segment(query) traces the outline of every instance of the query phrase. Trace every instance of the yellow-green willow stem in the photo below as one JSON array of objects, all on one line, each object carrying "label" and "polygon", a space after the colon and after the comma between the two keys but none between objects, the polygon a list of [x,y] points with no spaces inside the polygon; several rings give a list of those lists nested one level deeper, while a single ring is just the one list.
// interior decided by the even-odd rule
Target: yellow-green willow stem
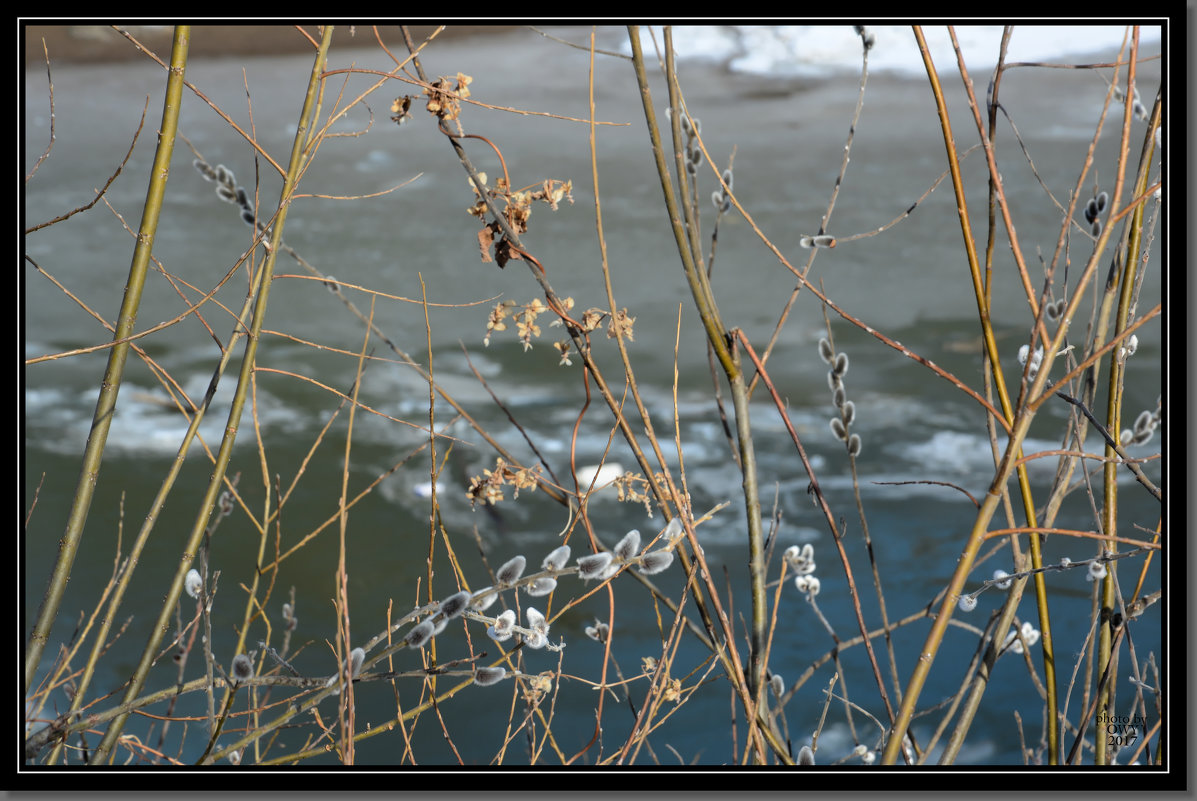
[{"label": "yellow-green willow stem", "polygon": [[130,345],[125,339],[133,334],[153,245],[162,209],[182,98],[183,78],[189,45],[190,26],[177,26],[175,33],[157,149],[153,164],[123,301],[113,337],[119,343],[112,348],[102,381],[92,425],[85,449],[81,473],[54,569],[40,608],[25,657],[24,690],[28,692],[65,592],[79,547],[99,474],[103,453],[113,417]]},{"label": "yellow-green willow stem", "polygon": [[[322,41],[315,57],[280,199],[279,208],[272,227],[269,252],[255,280],[256,294],[253,320],[228,420],[209,484],[194,525],[180,556],[176,574],[171,582],[161,612],[126,691],[125,700],[132,700],[140,693],[157,653],[182,588],[184,578],[191,565],[221,487],[252,379],[257,348],[268,302],[274,266],[292,195],[299,176],[304,153],[304,142],[314,116],[317,95],[333,28],[325,25]],[[127,714],[118,717],[110,724],[93,757],[93,764],[101,764],[115,756],[114,746],[127,719]]]}]

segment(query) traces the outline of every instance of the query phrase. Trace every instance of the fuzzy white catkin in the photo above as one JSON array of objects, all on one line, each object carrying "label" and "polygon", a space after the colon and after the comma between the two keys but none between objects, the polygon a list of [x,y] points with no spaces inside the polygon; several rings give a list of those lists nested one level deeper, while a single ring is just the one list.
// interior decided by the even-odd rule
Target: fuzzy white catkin
[{"label": "fuzzy white catkin", "polygon": [[191,598],[198,599],[203,585],[203,581],[199,571],[193,568],[186,574],[184,585],[186,591]]},{"label": "fuzzy white catkin", "polygon": [[568,563],[571,551],[569,545],[562,545],[555,549],[546,556],[542,564],[543,570],[551,570],[555,571],[560,570]]},{"label": "fuzzy white catkin", "polygon": [[499,584],[512,584],[518,580],[524,571],[526,564],[526,560],[524,556],[520,555],[513,558],[501,566],[496,574],[496,579]]}]

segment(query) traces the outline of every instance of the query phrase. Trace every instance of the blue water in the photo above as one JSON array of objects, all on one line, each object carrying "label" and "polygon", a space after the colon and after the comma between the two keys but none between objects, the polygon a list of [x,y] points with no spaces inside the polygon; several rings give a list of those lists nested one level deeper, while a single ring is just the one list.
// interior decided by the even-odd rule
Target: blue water
[{"label": "blue water", "polygon": [[[539,294],[522,264],[479,264],[467,179],[431,126],[390,127],[383,112],[396,88],[374,96],[375,129],[364,137],[328,139],[306,178],[311,193],[340,197],[401,189],[370,200],[298,199],[288,220],[287,242],[336,279],[418,299],[422,276],[430,301],[476,305],[429,310],[435,376],[502,445],[532,463],[524,438],[473,377],[460,345],[560,477],[568,474],[571,431],[584,399],[579,366],[559,366],[551,328],[525,353],[511,324],[483,347],[486,316],[497,295],[524,304]],[[729,502],[699,533],[718,586],[729,585],[738,633],[749,611],[742,493],[713,402],[705,346],[660,203],[629,65],[611,58],[598,64],[597,116],[632,125],[599,131],[600,188],[615,295],[636,319],[631,358],[655,428],[673,469],[673,343],[681,307],[677,417],[692,507],[696,514]],[[847,384],[864,444],[858,467],[860,488],[891,620],[920,610],[946,585],[975,507],[960,491],[939,485],[878,482],[947,481],[981,498],[994,469],[981,408],[942,380],[833,315],[836,346],[852,355]],[[734,156],[737,195],[789,259],[806,264],[798,238],[816,231],[837,172],[860,77],[727,71],[722,58],[683,60],[683,89],[712,155]],[[852,314],[980,388],[979,332],[948,184],[887,233],[821,252],[812,274]],[[131,359],[86,535],[55,634],[65,640],[108,580],[118,541],[125,554],[185,427],[145,364]],[[576,204],[536,209],[525,242],[545,265],[556,289],[583,308],[606,305],[598,261],[586,125],[470,108],[466,126],[499,144],[517,185],[572,177]],[[39,221],[85,201],[122,157],[148,94],[147,132],[156,124],[162,77],[146,63],[55,70],[56,150],[27,187],[26,221]],[[25,509],[37,498],[24,547],[26,637],[67,515],[105,352],[27,366],[24,377]],[[901,215],[943,170],[943,148],[925,82],[882,64],[872,78],[831,230],[842,236],[871,230]],[[351,511],[349,567],[354,639],[369,637],[426,596],[429,458],[422,454],[397,470]],[[826,424],[833,408],[816,342],[825,332],[821,308],[804,292],[768,365],[846,537],[867,625],[880,624],[846,455]],[[472,588],[488,583],[479,548],[492,569],[518,553],[535,565],[556,543],[567,513],[542,493],[525,491],[488,514],[465,499],[467,478],[493,466],[493,454],[477,435],[459,423],[438,510]],[[470,73],[476,98],[500,105],[585,117],[586,56],[528,33],[431,49],[424,64],[430,74]],[[788,544],[812,542],[823,583],[818,605],[842,639],[859,633],[839,560],[777,411],[761,388],[751,404],[764,514],[780,516],[771,579]],[[1023,71],[1009,73],[1002,94],[1056,199],[1067,200],[1106,91],[1092,72]],[[349,389],[363,328],[319,282],[279,278],[275,282],[267,328],[348,352],[334,354],[269,333],[258,363]],[[155,255],[175,274],[208,287],[246,247],[248,232],[179,150]],[[27,239],[25,251],[107,317],[118,307],[130,250],[128,236],[103,206]],[[195,446],[119,616],[135,616],[101,669],[92,692],[115,688],[136,661],[208,475],[207,458]],[[722,221],[713,284],[724,318],[763,349],[794,281],[741,218]],[[241,67],[246,66],[258,136],[277,158],[288,151],[304,72],[302,57],[195,62],[187,77],[248,126]],[[271,484],[289,485],[338,402],[324,390],[292,377],[258,373],[257,406]],[[284,563],[270,602],[272,614],[296,586],[301,671],[331,674],[336,524]],[[551,638],[565,643],[552,729],[567,756],[592,737],[596,691],[573,675],[597,682],[601,649],[582,630],[609,612],[604,590],[556,619]],[[666,721],[638,762],[692,762],[719,764],[735,759],[727,709],[738,707],[717,667],[694,697]],[[1015,711],[1035,745],[1043,706],[1022,665],[1010,654],[1001,659],[961,763],[1020,763]],[[105,341],[103,329],[27,265],[24,276],[26,358]],[[343,411],[305,471],[277,530],[283,551],[336,513],[346,425]],[[468,690],[441,708],[463,761],[483,764],[498,751],[511,705],[512,683]],[[614,660],[627,678],[655,657],[672,618],[627,576],[616,580]],[[215,642],[227,665],[258,539],[235,515],[213,541],[213,566],[222,571]],[[834,642],[787,579],[769,666],[788,686]],[[1025,255],[1054,247],[1059,215],[1003,129],[1004,173]],[[379,415],[358,414],[349,483],[358,491],[427,439],[426,435]],[[209,380],[217,347],[191,318],[147,341],[150,353],[198,399]],[[360,398],[374,409],[421,426],[428,424],[428,385],[401,364],[374,363],[366,373]],[[252,153],[208,107],[188,94],[182,129],[212,164],[225,163],[247,187],[255,180]],[[1059,652],[1068,666],[1085,646],[1091,585],[1073,571],[1049,575]],[[1003,237],[996,248],[995,317],[1009,381],[1017,382],[1015,354],[1030,324]],[[1124,389],[1128,417],[1153,408],[1162,389],[1159,318],[1143,327]],[[596,396],[578,429],[578,465],[614,460],[633,470],[635,462]],[[654,533],[667,522],[605,492],[588,510],[597,535],[610,547],[630,527]],[[424,314],[417,304],[379,300],[374,319],[417,360],[428,358]],[[932,704],[956,692],[976,636],[953,628],[920,703]],[[826,665],[791,698],[784,711],[795,750],[817,725],[830,670]],[[135,225],[154,139],[145,132],[109,200]],[[249,508],[261,514],[264,478],[247,417],[232,464]],[[1155,529],[1160,507],[1123,472],[1119,514],[1126,537]],[[862,648],[842,655],[851,699],[880,717],[884,712]],[[40,153],[48,115],[40,75],[30,72],[26,105],[27,165]],[[583,762],[618,748],[634,720],[624,698],[607,697],[603,738]],[[397,708],[394,689],[379,681],[357,689],[358,719],[383,723]],[[1059,448],[1067,407],[1048,404],[1032,428],[1026,452]],[[415,759],[423,765],[455,760],[432,715],[417,728]],[[920,620],[895,635],[900,684],[904,685],[929,625]],[[166,281],[153,281],[140,323],[158,322],[183,308]],[[707,652],[687,637],[672,670],[689,687],[706,669]],[[842,709],[833,703],[819,761],[851,750]],[[392,733],[362,742],[360,762],[394,763],[403,742]],[[1090,503],[1083,489],[1070,496],[1057,526],[1093,529]],[[1160,648],[1158,604],[1134,632],[1138,661]],[[200,434],[216,449],[234,380],[228,377]],[[1154,242],[1138,310],[1150,309],[1162,296],[1158,244]],[[976,156],[967,165],[975,230],[983,230],[984,173]],[[458,624],[437,638],[439,660],[467,657],[466,632]],[[1113,178],[1115,149],[1109,121],[1094,164],[1103,188]],[[599,333],[600,364],[618,392],[623,390],[613,344]],[[958,141],[975,139],[957,83],[951,88]],[[1031,465],[1032,483],[1042,504],[1056,463],[1048,458]],[[1091,543],[1050,539],[1052,556],[1092,557]],[[438,543],[434,598],[457,589]],[[556,67],[529,78],[512,42]],[[981,628],[1002,597],[990,590],[967,620]],[[557,653],[527,652],[523,671],[557,669]],[[1153,97],[1160,65],[1148,61],[1140,71],[1143,100]],[[490,151],[471,141],[470,154],[494,178],[501,170]],[[337,63],[387,68],[372,52],[342,53]],[[235,309],[246,286],[241,272],[217,297]],[[421,696],[417,681],[400,681],[398,704],[407,709]],[[468,624],[474,651],[498,652],[478,624]],[[1074,234],[1070,286],[1090,248]],[[859,740],[873,747],[881,733],[857,714]],[[657,582],[676,598],[682,581],[676,565]],[[506,749],[506,762],[528,760],[523,733]],[[1010,561],[1001,554],[975,570],[978,582]],[[262,168],[262,203],[277,195],[278,181]],[[212,310],[207,320],[226,342],[229,318]],[[1141,557],[1120,574],[1124,591],[1138,575]],[[1135,457],[1159,452],[1159,438],[1129,450]],[[1146,591],[1159,586],[1158,558],[1147,573]],[[914,727],[924,743],[938,715]],[[415,668],[416,654],[403,652],[396,668]],[[1038,624],[1029,596],[1018,614]],[[365,128],[364,111],[338,129]],[[278,273],[300,273],[293,262],[280,258]],[[618,46],[620,30],[603,30],[608,46]],[[1143,468],[1159,484],[1159,460]],[[453,414],[438,397],[438,422]],[[638,711],[646,685],[630,691]],[[203,713],[197,696],[180,709]],[[192,731],[183,758],[200,742]]]}]

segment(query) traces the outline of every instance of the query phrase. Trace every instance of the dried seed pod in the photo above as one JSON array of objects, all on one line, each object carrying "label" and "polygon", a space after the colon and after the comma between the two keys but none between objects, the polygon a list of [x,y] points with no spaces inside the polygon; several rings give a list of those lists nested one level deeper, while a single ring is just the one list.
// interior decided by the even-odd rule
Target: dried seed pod
[{"label": "dried seed pod", "polygon": [[526,560],[524,556],[520,555],[509,560],[500,567],[496,574],[496,580],[499,585],[508,585],[512,584],[518,580],[524,571],[526,564]]},{"label": "dried seed pod", "polygon": [[506,675],[506,669],[500,665],[495,667],[478,667],[475,672],[474,679],[474,683],[483,687],[490,686],[502,680]]}]

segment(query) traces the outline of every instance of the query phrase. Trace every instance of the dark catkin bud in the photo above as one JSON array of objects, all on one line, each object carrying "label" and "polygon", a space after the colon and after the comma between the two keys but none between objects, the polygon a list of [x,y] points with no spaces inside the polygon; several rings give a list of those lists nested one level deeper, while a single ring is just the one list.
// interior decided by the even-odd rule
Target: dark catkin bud
[{"label": "dark catkin bud", "polygon": [[692,176],[696,176],[697,172],[697,165],[692,161],[687,161],[686,166],[687,173]]},{"label": "dark catkin bud", "polygon": [[833,370],[836,375],[841,377],[846,374],[849,366],[849,359],[846,353],[842,352],[835,357],[833,366]]},{"label": "dark catkin bud", "polygon": [[810,765],[815,765],[815,759],[813,750],[808,746],[805,745],[801,747],[798,756],[797,763],[799,766]]},{"label": "dark catkin bud", "polygon": [[610,566],[612,559],[612,555],[608,552],[602,552],[581,557],[577,561],[580,578],[586,580],[597,578]]},{"label": "dark catkin bud", "polygon": [[1107,205],[1109,197],[1107,192],[1103,191],[1095,199],[1096,210],[1098,214],[1103,213]]},{"label": "dark catkin bud", "polygon": [[238,654],[234,659],[232,663],[232,673],[233,677],[236,682],[243,682],[253,678],[254,674],[254,669],[252,661],[248,655],[244,654]]},{"label": "dark catkin bud", "polygon": [[497,683],[503,679],[506,675],[506,669],[501,666],[494,667],[480,667],[476,669],[473,682],[479,686],[486,687]]},{"label": "dark catkin bud", "polygon": [[712,192],[712,203],[716,210],[722,211],[725,203],[725,199],[723,194],[719,189]]},{"label": "dark catkin bud", "polygon": [[819,355],[824,362],[830,364],[834,358],[834,351],[830,342],[826,337],[819,339],[818,345]]},{"label": "dark catkin bud", "polygon": [[226,202],[233,203],[237,203],[237,193],[232,189],[223,185],[218,185],[215,191],[220,198]]},{"label": "dark catkin bud", "polygon": [[245,209],[243,208],[240,215],[242,220],[248,225],[253,226],[255,225],[256,219],[252,209]]},{"label": "dark catkin bud", "polygon": [[845,441],[847,438],[847,433],[843,422],[838,418],[831,418],[829,424],[834,436],[841,441]]},{"label": "dark catkin bud", "polygon": [[839,374],[835,373],[834,369],[828,372],[828,381],[829,387],[833,392],[838,388],[842,386],[842,380]]},{"label": "dark catkin bud", "polygon": [[236,202],[243,208],[252,208],[252,205],[249,200],[246,190],[242,187],[238,186],[236,189]]},{"label": "dark catkin bud", "polygon": [[1098,214],[1098,209],[1096,199],[1090,199],[1087,204],[1084,213],[1085,218],[1088,223],[1093,223]]},{"label": "dark catkin bud", "polygon": [[641,536],[639,530],[633,529],[628,532],[620,541],[614,549],[615,558],[621,561],[627,561],[636,555],[640,549]]},{"label": "dark catkin bud", "polygon": [[850,456],[854,458],[860,455],[862,448],[862,442],[859,434],[852,434],[848,441],[847,447],[847,451]]},{"label": "dark catkin bud", "polygon": [[435,633],[435,627],[431,621],[426,620],[415,627],[407,634],[404,640],[404,644],[410,648],[417,649],[422,648],[431,640]]},{"label": "dark catkin bud", "polygon": [[440,611],[446,619],[452,619],[463,613],[472,596],[469,591],[460,591],[443,600],[440,605]]},{"label": "dark catkin bud", "polygon": [[733,191],[733,173],[730,167],[722,172],[722,178],[723,182],[726,186],[727,191],[729,192]]},{"label": "dark catkin bud", "polygon": [[846,392],[842,384],[833,390],[833,402],[836,407],[842,409],[846,401]]},{"label": "dark catkin bud", "polygon": [[653,575],[661,572],[667,569],[673,561],[673,552],[665,550],[661,550],[650,553],[644,555],[638,568],[639,572],[645,575]]},{"label": "dark catkin bud", "polygon": [[232,172],[226,168],[223,164],[216,166],[214,175],[216,182],[225,186],[232,187],[235,185],[235,179]]},{"label": "dark catkin bud", "polygon": [[215,181],[216,174],[211,166],[201,159],[198,158],[193,161],[193,165],[205,180],[211,182]]},{"label": "dark catkin bud", "polygon": [[520,555],[513,558],[500,567],[496,575],[496,579],[499,584],[512,584],[518,580],[522,574],[526,565],[526,560],[524,556]]},{"label": "dark catkin bud", "polygon": [[1094,220],[1091,227],[1091,232],[1094,237],[1100,237],[1102,230],[1102,224],[1100,220]]},{"label": "dark catkin bud", "polygon": [[846,401],[842,406],[841,411],[842,419],[845,426],[849,426],[855,421],[855,404],[851,401]]}]

